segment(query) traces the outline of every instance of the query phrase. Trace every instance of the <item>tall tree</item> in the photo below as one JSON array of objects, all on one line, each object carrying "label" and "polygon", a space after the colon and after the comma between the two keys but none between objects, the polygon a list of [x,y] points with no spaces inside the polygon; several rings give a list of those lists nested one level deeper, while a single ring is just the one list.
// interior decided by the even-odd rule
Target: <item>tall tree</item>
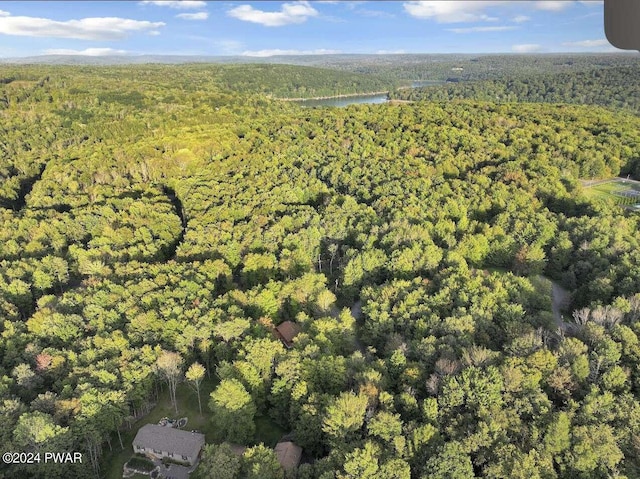
[{"label": "tall tree", "polygon": [[361,429],[364,421],[368,400],[367,395],[350,393],[343,393],[327,408],[327,412],[323,422],[323,430],[329,437],[329,441],[335,446],[354,440],[358,433]]},{"label": "tall tree", "polygon": [[200,414],[202,414],[201,400],[200,391],[200,387],[205,374],[205,369],[202,365],[195,361],[188,369],[185,374],[186,379],[192,387],[196,392],[198,400],[199,410]]},{"label": "tall tree", "polygon": [[212,444],[204,445],[200,462],[193,476],[194,479],[236,479],[239,477],[241,465],[241,459],[231,448],[227,442],[219,445]]},{"label": "tall tree", "polygon": [[212,393],[209,405],[212,412],[212,419],[218,439],[234,442],[245,443],[252,439],[255,431],[254,416],[256,412],[256,407],[251,396],[240,381],[233,379],[224,379]]},{"label": "tall tree", "polygon": [[284,472],[273,450],[264,446],[262,443],[246,450],[242,457],[242,477],[248,479],[282,479],[285,477]]},{"label": "tall tree", "polygon": [[182,375],[182,371],[183,359],[178,353],[165,351],[158,358],[156,362],[156,367],[158,372],[161,376],[166,381],[169,388],[170,399],[175,409],[176,415],[178,411],[176,393],[176,389]]}]

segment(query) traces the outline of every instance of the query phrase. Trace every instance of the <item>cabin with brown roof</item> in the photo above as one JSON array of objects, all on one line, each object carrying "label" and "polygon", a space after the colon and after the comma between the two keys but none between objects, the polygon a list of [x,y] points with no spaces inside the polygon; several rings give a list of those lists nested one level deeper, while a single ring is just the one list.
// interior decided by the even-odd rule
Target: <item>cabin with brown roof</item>
[{"label": "cabin with brown roof", "polygon": [[301,460],[302,454],[302,448],[291,441],[287,441],[283,442],[279,442],[275,448],[275,453],[280,464],[283,469],[288,472],[296,470]]},{"label": "cabin with brown roof", "polygon": [[292,348],[293,344],[293,340],[300,331],[301,330],[300,326],[295,323],[291,321],[285,321],[276,327],[275,332],[278,337],[288,349]]}]

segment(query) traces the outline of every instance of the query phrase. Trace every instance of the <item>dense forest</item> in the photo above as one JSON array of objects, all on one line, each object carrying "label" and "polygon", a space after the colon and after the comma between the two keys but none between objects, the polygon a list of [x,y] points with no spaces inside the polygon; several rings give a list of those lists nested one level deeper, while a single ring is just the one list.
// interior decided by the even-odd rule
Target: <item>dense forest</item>
[{"label": "dense forest", "polygon": [[325,96],[353,94],[368,92],[388,91],[398,83],[381,79],[375,76],[348,72],[342,72],[313,67],[281,65],[234,65],[221,67],[218,75],[221,88],[243,92],[254,92],[267,94],[279,98],[289,97],[298,98],[309,98]]},{"label": "dense forest", "polygon": [[446,86],[439,86],[396,90],[390,93],[389,98],[416,101],[420,100],[439,101],[465,98],[496,102],[538,102],[561,103],[594,104],[617,108],[625,108],[640,113],[640,86],[636,80],[640,75],[640,68],[637,64],[633,66],[594,69],[572,73],[553,73],[525,76],[521,75],[485,81],[452,83]]},{"label": "dense forest", "polygon": [[498,79],[554,73],[573,73],[587,70],[607,68],[637,66],[638,54],[611,54],[605,55],[583,54],[556,54],[499,55],[481,54],[405,54],[385,55],[326,55],[302,57],[279,57],[278,61],[326,68],[370,75],[394,81],[422,80],[445,81],[452,78],[462,81],[472,81]]},{"label": "dense forest", "polygon": [[[274,99],[297,92],[312,75],[317,80],[304,91],[318,94],[339,85],[378,88],[379,78],[357,84],[355,77],[290,67],[196,65],[95,66],[4,66],[0,68],[0,236],[0,448],[4,451],[82,451],[83,464],[16,464],[0,469],[0,478],[120,477],[117,451],[131,450],[130,435],[162,400],[180,408],[175,384],[190,385],[207,424],[207,444],[194,478],[317,479],[638,478],[640,469],[640,215],[587,193],[581,180],[627,175],[640,179],[640,119],[636,112],[621,110],[613,89],[594,93],[595,97],[528,97],[529,103],[508,103],[480,98],[310,109]],[[289,434],[304,450],[303,465],[285,476],[260,425]],[[274,335],[274,326],[292,320],[301,330],[289,350]],[[632,90],[636,67],[610,70],[620,86]],[[567,290],[569,301],[559,316],[552,291]],[[598,82],[594,73],[576,73],[574,85]],[[228,443],[249,447],[238,457]],[[210,394],[200,396],[202,380],[210,386]]]}]

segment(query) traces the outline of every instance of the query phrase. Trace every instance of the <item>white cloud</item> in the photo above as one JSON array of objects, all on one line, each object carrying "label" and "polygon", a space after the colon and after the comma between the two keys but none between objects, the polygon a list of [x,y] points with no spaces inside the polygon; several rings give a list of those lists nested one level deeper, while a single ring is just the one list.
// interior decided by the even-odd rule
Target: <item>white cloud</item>
[{"label": "white cloud", "polygon": [[207,20],[209,15],[208,12],[199,12],[197,13],[184,13],[176,15],[177,18],[188,20]]},{"label": "white cloud", "polygon": [[460,28],[453,28],[447,30],[456,33],[463,33],[484,32],[490,32],[515,30],[519,27],[512,26],[476,26],[478,27]]},{"label": "white cloud", "polygon": [[310,50],[280,49],[263,49],[265,50],[253,51],[244,51],[241,56],[258,57],[267,57],[279,55],[313,55],[336,54],[341,53],[341,50],[320,49]]},{"label": "white cloud", "polygon": [[499,1],[469,0],[462,1],[408,1],[403,4],[405,11],[412,16],[423,19],[431,19],[435,20],[439,23],[453,23],[483,21],[495,21],[497,19],[486,14],[485,11],[488,7],[496,6],[504,3]]},{"label": "white cloud", "polygon": [[[437,1],[405,1],[403,5],[405,12],[417,18],[434,20],[440,23],[453,23],[487,21],[495,21],[499,19],[491,16],[486,12],[490,8],[495,8],[503,10],[517,7],[522,8],[546,11],[559,12],[575,4],[576,0],[543,0],[512,2],[489,0],[455,0]],[[530,19],[524,15],[517,15],[513,21],[521,23]],[[582,0],[586,4],[598,4],[598,0],[594,1]]]},{"label": "white cloud", "polygon": [[530,53],[539,52],[542,48],[542,46],[538,44],[518,44],[516,45],[512,45],[512,51],[516,53]]},{"label": "white cloud", "polygon": [[241,5],[232,9],[227,12],[229,16],[244,21],[261,24],[262,25],[272,27],[282,26],[290,24],[299,24],[304,22],[311,17],[317,16],[318,12],[310,5],[308,1],[302,1],[294,3],[284,3],[280,11],[274,12],[269,12],[253,8],[251,5]]},{"label": "white cloud", "polygon": [[49,49],[44,51],[44,54],[49,55],[70,55],[93,56],[125,55],[129,54],[129,52],[125,50],[121,50],[109,48],[88,48],[84,50],[62,49]]},{"label": "white cloud", "polygon": [[0,11],[0,17],[5,16],[9,16],[10,14],[11,13],[1,10]]},{"label": "white cloud", "polygon": [[573,4],[573,2],[565,0],[552,1],[550,0],[543,1],[538,1],[534,2],[534,7],[539,10],[550,11],[561,11]]},{"label": "white cloud", "polygon": [[407,52],[404,50],[379,50],[374,53],[382,55],[391,54],[404,54]]},{"label": "white cloud", "polygon": [[214,40],[213,44],[222,54],[235,55],[239,54],[244,47],[244,43],[236,40],[230,39],[224,39],[220,40]]},{"label": "white cloud", "polygon": [[115,40],[124,38],[135,32],[148,32],[153,34],[157,28],[164,26],[165,22],[157,22],[141,21],[116,17],[103,17],[85,18],[78,20],[58,21],[44,18],[21,16],[0,16],[0,34],[21,36],[42,37],[70,38],[86,40]]},{"label": "white cloud", "polygon": [[206,7],[206,1],[176,0],[146,0],[139,3],[142,5],[150,5],[161,6],[170,8],[175,9],[198,9]]},{"label": "white cloud", "polygon": [[566,42],[562,44],[563,46],[589,48],[596,47],[611,46],[607,39],[599,39],[597,40],[587,40],[571,42]]},{"label": "white cloud", "polygon": [[349,10],[353,10],[362,5],[367,3],[367,1],[361,0],[350,0],[352,1],[342,2],[338,2],[340,3],[344,3]]},{"label": "white cloud", "polygon": [[359,9],[355,10],[355,12],[360,15],[367,17],[374,18],[395,18],[395,15],[384,11],[365,9]]}]

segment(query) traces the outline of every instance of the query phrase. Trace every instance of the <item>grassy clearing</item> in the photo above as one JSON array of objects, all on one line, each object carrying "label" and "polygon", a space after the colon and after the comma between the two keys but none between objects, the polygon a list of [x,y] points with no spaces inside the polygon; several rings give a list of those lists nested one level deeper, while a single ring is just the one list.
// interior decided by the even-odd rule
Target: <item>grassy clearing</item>
[{"label": "grassy clearing", "polygon": [[256,416],[255,421],[256,431],[255,444],[264,443],[265,446],[273,448],[281,437],[285,434],[285,431],[272,421],[271,418],[264,416]]},{"label": "grassy clearing", "polygon": [[620,206],[629,206],[640,203],[640,197],[625,197],[622,193],[629,190],[640,191],[640,187],[639,183],[629,182],[623,179],[612,179],[612,180],[587,187],[584,190],[586,196],[605,200],[609,200]]},{"label": "grassy clearing", "polygon": [[[133,450],[131,444],[137,430],[142,424],[136,423],[131,431],[121,432],[124,448],[125,449],[121,451],[117,437],[112,438],[113,451],[106,451],[103,463],[106,468],[106,475],[107,479],[118,479],[122,478],[123,466],[133,455]],[[134,477],[139,476],[148,478],[148,476],[142,476],[137,473]]]},{"label": "grassy clearing", "polygon": [[103,462],[108,468],[106,475],[107,479],[121,479],[123,467],[133,454],[132,442],[139,428],[148,423],[156,423],[163,417],[175,418],[188,417],[188,422],[184,430],[197,430],[204,433],[207,442],[213,442],[213,434],[209,411],[207,405],[209,396],[217,382],[212,379],[205,379],[201,386],[201,395],[203,407],[203,414],[199,413],[196,393],[188,385],[183,383],[179,385],[176,391],[178,410],[177,415],[170,401],[167,389],[162,392],[155,408],[147,415],[139,419],[133,426],[131,430],[121,433],[125,450],[121,450],[116,434],[112,438],[113,451],[107,451]]},{"label": "grassy clearing", "polygon": [[[148,423],[156,423],[164,417],[175,419],[187,416],[188,422],[184,429],[189,431],[197,430],[205,434],[206,443],[214,443],[214,432],[208,403],[210,394],[218,383],[217,378],[204,379],[201,388],[201,395],[203,414],[199,413],[196,393],[185,383],[180,384],[176,391],[178,410],[177,415],[169,399],[169,395],[166,389],[161,393],[157,405],[151,410],[149,414],[141,418],[133,425],[132,429],[121,433],[124,446],[124,450],[120,449],[117,435],[113,435],[112,439],[113,451],[105,451],[104,462],[107,479],[121,479],[123,466],[133,456],[132,442],[139,428]],[[268,447],[274,447],[285,432],[267,416],[259,416],[255,417],[256,433],[254,444],[263,443]]]}]

